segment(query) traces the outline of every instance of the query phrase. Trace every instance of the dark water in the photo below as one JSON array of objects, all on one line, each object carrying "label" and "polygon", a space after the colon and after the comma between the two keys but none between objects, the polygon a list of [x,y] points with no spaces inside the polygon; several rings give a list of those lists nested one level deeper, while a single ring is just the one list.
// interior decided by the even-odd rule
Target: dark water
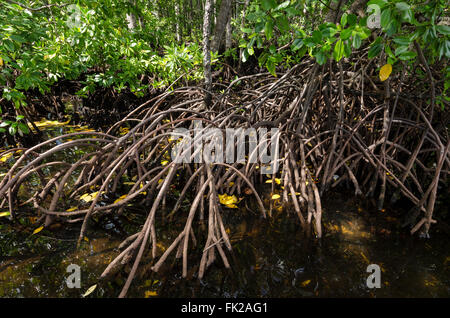
[{"label": "dark water", "polygon": [[[399,228],[400,211],[387,209],[383,212],[371,210],[366,202],[354,200],[348,197],[334,194],[324,199],[324,237],[320,240],[307,240],[301,232],[299,222],[289,208],[273,212],[273,218],[263,219],[257,214],[235,209],[226,209],[223,214],[224,221],[232,241],[233,251],[229,256],[232,269],[228,270],[224,268],[219,257],[208,270],[203,281],[197,280],[196,275],[204,242],[200,225],[196,226],[199,243],[189,254],[189,278],[181,279],[181,261],[170,257],[159,273],[151,272],[152,259],[144,257],[141,268],[128,293],[129,297],[450,297],[450,274],[449,235],[436,227],[432,227],[430,240],[411,237],[406,229]],[[130,268],[126,267],[107,281],[98,281],[100,275],[109,263],[119,253],[117,247],[126,235],[135,233],[144,220],[146,210],[134,206],[121,217],[99,218],[90,229],[86,240],[79,249],[75,247],[79,232],[79,224],[68,228],[57,224],[32,236],[35,218],[30,214],[24,213],[14,224],[6,218],[0,218],[0,297],[81,297],[91,285],[98,285],[89,297],[117,297],[126,279]],[[167,224],[160,219],[156,222],[159,241],[159,248],[162,252],[180,232],[184,224],[175,222]],[[381,269],[381,289],[369,289],[365,282],[369,275],[366,271],[368,264],[378,264]],[[66,279],[70,274],[66,270],[69,264],[78,264],[81,269],[81,288],[67,288]]]},{"label": "dark water", "polygon": [[[197,266],[200,259],[201,245],[190,252],[190,271],[188,279],[181,279],[181,262],[170,258],[160,274],[149,270],[151,259],[144,259],[141,272],[135,280],[129,293],[130,297],[276,297],[450,297],[448,236],[434,229],[430,240],[411,237],[403,230],[398,230],[387,209],[386,215],[370,215],[377,213],[361,209],[351,200],[334,200],[326,206],[324,218],[325,236],[321,241],[305,239],[299,229],[299,222],[284,210],[269,220],[235,210],[224,212],[233,245],[233,253],[230,257],[232,270],[225,270],[219,258],[209,269],[204,280],[200,281],[196,278]],[[2,220],[0,227],[0,297],[79,297],[92,285],[99,284],[90,297],[117,297],[126,279],[127,268],[108,281],[98,282],[100,274],[118,253],[116,249],[121,240],[114,230],[114,223],[120,224],[120,220],[104,221],[97,227],[92,228],[81,248],[75,249],[78,228],[74,227],[70,231],[57,227],[32,235],[29,226],[11,225]],[[66,272],[67,266],[72,263],[81,266],[81,289],[68,289],[65,279],[71,274]],[[381,289],[369,289],[366,285],[366,279],[371,274],[366,272],[367,264],[378,264],[381,268]],[[162,225],[159,231],[162,239],[170,243],[170,238],[179,234],[180,226]],[[371,217],[376,221],[376,225],[369,224]],[[341,209],[331,208],[338,202]]]}]

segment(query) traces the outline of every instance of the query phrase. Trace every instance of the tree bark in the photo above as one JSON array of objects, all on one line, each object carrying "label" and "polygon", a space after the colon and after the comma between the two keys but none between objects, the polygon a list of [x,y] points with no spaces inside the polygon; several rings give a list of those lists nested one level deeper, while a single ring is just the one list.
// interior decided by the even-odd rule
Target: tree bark
[{"label": "tree bark", "polygon": [[204,12],[203,27],[203,51],[204,57],[203,61],[204,67],[205,89],[206,91],[204,99],[205,106],[208,107],[210,106],[212,99],[211,93],[210,93],[212,86],[211,61],[211,57],[210,48],[211,44],[210,39],[211,30],[210,32],[211,22],[212,4],[212,0],[206,0]]},{"label": "tree bark", "polygon": [[180,27],[179,23],[180,7],[178,1],[175,1],[175,28],[176,40],[179,44],[181,41]]},{"label": "tree bark", "polygon": [[231,0],[222,0],[220,8],[216,22],[214,39],[212,45],[212,51],[216,52],[219,50],[223,37],[224,33],[230,14],[232,2]]},{"label": "tree bark", "polygon": [[226,50],[228,50],[232,48],[232,32],[231,19],[232,15],[231,12],[233,10],[230,10],[226,26],[225,46]]}]

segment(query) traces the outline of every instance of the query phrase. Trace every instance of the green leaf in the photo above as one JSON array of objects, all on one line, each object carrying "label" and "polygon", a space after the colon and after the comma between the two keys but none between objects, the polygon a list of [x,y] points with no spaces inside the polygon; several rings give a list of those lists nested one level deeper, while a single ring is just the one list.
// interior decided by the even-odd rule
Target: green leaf
[{"label": "green leaf", "polygon": [[367,6],[374,4],[379,6],[381,10],[384,7],[387,2],[387,0],[372,0],[367,3]]},{"label": "green leaf", "polygon": [[276,19],[276,20],[278,28],[283,32],[285,32],[289,31],[290,27],[288,19],[287,20],[286,16],[283,15]]},{"label": "green leaf", "polygon": [[276,66],[273,60],[269,59],[268,60],[266,64],[266,66],[268,70],[272,75],[276,77],[276,72],[275,74]]},{"label": "green leaf", "polygon": [[303,39],[295,39],[292,45],[292,50],[295,51],[300,49],[303,45]]},{"label": "green leaf", "polygon": [[273,44],[271,44],[269,48],[269,52],[272,54],[275,54],[276,52],[276,46]]},{"label": "green leaf", "polygon": [[412,59],[416,57],[417,55],[417,53],[416,52],[408,51],[403,53],[398,56],[399,59],[404,61]]},{"label": "green leaf", "polygon": [[319,65],[323,65],[327,60],[327,56],[324,52],[320,50],[315,56],[316,60]]},{"label": "green leaf", "polygon": [[391,9],[388,8],[384,10],[383,11],[381,14],[381,19],[380,23],[382,27],[382,28],[387,29],[387,28],[391,22]]},{"label": "green leaf", "polygon": [[395,51],[395,55],[398,56],[407,51],[408,51],[408,46],[399,46]]},{"label": "green leaf", "polygon": [[436,25],[436,30],[443,35],[449,35],[450,33],[450,27],[446,25]]},{"label": "green leaf", "polygon": [[246,28],[242,27],[241,30],[243,33],[253,33],[253,29],[249,28]]},{"label": "green leaf", "polygon": [[262,3],[261,3],[264,10],[269,11],[267,10],[274,9],[276,6],[277,8],[277,4],[276,0],[262,0]]},{"label": "green leaf", "polygon": [[340,23],[342,26],[343,28],[347,23],[347,17],[348,17],[347,13],[345,13],[341,16]]},{"label": "green leaf", "polygon": [[244,50],[243,51],[242,55],[241,59],[242,57],[242,62],[245,63],[248,59],[249,55],[246,49]]},{"label": "green leaf", "polygon": [[10,135],[15,135],[17,131],[17,130],[16,126],[11,125],[11,127],[10,125],[8,132],[9,130]]},{"label": "green leaf", "polygon": [[347,21],[349,25],[350,26],[354,26],[356,24],[357,20],[357,16],[354,14],[349,14],[347,17]]},{"label": "green leaf", "polygon": [[[384,49],[385,47],[385,51],[388,56],[392,58],[395,58],[395,56],[390,47],[388,44],[385,44]],[[392,63],[387,63],[390,64]]]},{"label": "green leaf", "polygon": [[266,22],[265,27],[265,29],[264,29],[267,40],[270,40],[272,38],[273,32],[273,27],[274,23],[272,19],[270,19]]},{"label": "green leaf", "polygon": [[277,10],[283,9],[289,6],[290,4],[290,0],[286,0],[288,1],[285,1],[276,7],[276,11]]},{"label": "green leaf", "polygon": [[30,131],[28,125],[24,124],[26,123],[20,122],[18,125],[18,127],[20,130],[21,131],[25,134],[28,134]]},{"label": "green leaf", "polygon": [[410,38],[406,37],[402,37],[398,36],[400,37],[395,37],[393,40],[395,43],[403,46],[408,46],[410,43]]},{"label": "green leaf", "polygon": [[23,37],[16,35],[11,35],[10,38],[16,42],[23,43],[27,42]]},{"label": "green leaf", "polygon": [[11,52],[14,52],[14,43],[9,39],[5,39],[3,42],[4,46]]},{"label": "green leaf", "polygon": [[314,30],[316,31],[313,31],[312,36],[314,42],[318,44],[319,43],[321,42],[322,38],[322,32],[318,30]]},{"label": "green leaf", "polygon": [[380,43],[375,43],[377,44],[372,45],[368,52],[368,58],[372,58],[377,56],[381,51],[383,47],[384,46]]},{"label": "green leaf", "polygon": [[352,51],[351,50],[351,45],[349,41],[345,41],[344,44],[344,56],[346,57],[350,57]]},{"label": "green leaf", "polygon": [[356,34],[353,38],[353,42],[352,44],[355,49],[359,49],[361,45],[361,36],[360,38],[359,34]]},{"label": "green leaf", "polygon": [[407,3],[403,2],[399,2],[395,4],[396,8],[401,11],[406,11],[410,9],[410,7]]},{"label": "green leaf", "polygon": [[334,59],[337,61],[341,60],[344,54],[344,44],[340,38],[336,43],[334,48],[333,55]]},{"label": "green leaf", "polygon": [[353,30],[350,28],[346,29],[345,29],[341,32],[340,37],[343,40],[347,40],[351,35]]}]

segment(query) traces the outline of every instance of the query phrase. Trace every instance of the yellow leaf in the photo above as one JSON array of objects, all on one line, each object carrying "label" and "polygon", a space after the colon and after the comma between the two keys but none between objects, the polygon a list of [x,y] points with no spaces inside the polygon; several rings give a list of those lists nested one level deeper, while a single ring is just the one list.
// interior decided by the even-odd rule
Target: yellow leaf
[{"label": "yellow leaf", "polygon": [[[97,192],[83,194],[80,198],[80,200],[82,200],[86,202],[90,202],[94,200],[97,196],[99,193],[99,191],[95,191]],[[105,193],[104,192],[103,190],[101,194]]]},{"label": "yellow leaf", "polygon": [[220,194],[218,195],[220,203],[230,208],[239,208],[234,204],[239,202],[236,196],[235,195],[231,196],[230,196],[227,194]]},{"label": "yellow leaf", "polygon": [[379,76],[381,81],[384,81],[388,79],[392,71],[392,65],[390,64],[386,64],[380,69]]},{"label": "yellow leaf", "polygon": [[72,207],[68,209],[67,208],[66,212],[70,212],[74,211],[78,209],[78,207]]},{"label": "yellow leaf", "polygon": [[234,184],[234,182],[229,182],[229,186],[232,187]]},{"label": "yellow leaf", "polygon": [[85,235],[84,240],[87,242],[89,242],[88,236],[87,238]]},{"label": "yellow leaf", "polygon": [[0,66],[3,66],[3,60],[0,56]]},{"label": "yellow leaf", "polygon": [[120,135],[124,135],[128,133],[129,132],[129,128],[125,128],[127,127],[123,128],[122,127],[120,128],[119,129],[119,133]]},{"label": "yellow leaf", "polygon": [[164,166],[168,164],[170,162],[166,160],[165,160],[161,162],[161,165]]},{"label": "yellow leaf", "polygon": [[[273,179],[275,180],[275,183],[279,185],[280,183],[281,185],[281,179],[277,178]],[[269,179],[268,181],[267,179],[265,183],[272,183],[272,179]]]},{"label": "yellow leaf", "polygon": [[96,284],[92,286],[81,296],[84,297],[85,297],[89,295],[96,289],[97,285],[98,284]]},{"label": "yellow leaf", "polygon": [[136,183],[134,182],[123,182],[123,184],[128,185],[133,185]]},{"label": "yellow leaf", "polygon": [[3,217],[11,215],[10,214],[10,212],[8,211],[4,212],[0,212],[0,217]]},{"label": "yellow leaf", "polygon": [[273,194],[271,198],[274,200],[281,198],[280,197],[280,195],[278,194],[274,194],[274,196]]},{"label": "yellow leaf", "polygon": [[145,298],[153,297],[158,295],[156,291],[146,291],[145,294]]},{"label": "yellow leaf", "polygon": [[301,284],[302,287],[304,287],[310,284],[311,280],[305,280],[307,281],[303,281]]},{"label": "yellow leaf", "polygon": [[367,258],[363,252],[360,253],[364,260],[367,264],[370,264],[370,262],[368,258]]},{"label": "yellow leaf", "polygon": [[114,201],[114,205],[115,204],[121,201],[127,197],[127,194],[120,196],[119,198]]},{"label": "yellow leaf", "polygon": [[36,234],[43,230],[44,226],[42,226],[38,228],[33,231],[32,235]]},{"label": "yellow leaf", "polygon": [[6,153],[8,154],[2,156],[0,159],[1,162],[6,162],[11,156],[12,158],[13,153],[11,151],[10,153]]}]

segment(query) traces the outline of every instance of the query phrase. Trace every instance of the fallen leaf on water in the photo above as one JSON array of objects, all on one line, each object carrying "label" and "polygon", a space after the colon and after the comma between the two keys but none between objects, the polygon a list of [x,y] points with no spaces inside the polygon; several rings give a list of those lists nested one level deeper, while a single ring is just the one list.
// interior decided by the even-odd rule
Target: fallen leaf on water
[{"label": "fallen leaf on water", "polygon": [[360,253],[364,260],[367,264],[370,264],[370,262],[368,258],[367,258],[363,252]]},{"label": "fallen leaf on water", "polygon": [[[279,185],[280,183],[281,185],[281,179],[277,178],[273,179],[275,180],[275,183]],[[269,179],[268,181],[267,179],[265,183],[272,183],[272,179]]]},{"label": "fallen leaf on water", "polygon": [[12,158],[13,153],[11,152],[9,153],[8,153],[2,156],[0,159],[1,162],[6,162],[11,156]]},{"label": "fallen leaf on water", "polygon": [[239,208],[234,204],[239,202],[236,196],[234,195],[230,196],[227,194],[220,194],[218,195],[219,199],[219,202],[224,205],[230,208]]},{"label": "fallen leaf on water", "polygon": [[156,291],[145,291],[145,298],[153,297],[158,295]]},{"label": "fallen leaf on water", "polygon": [[0,212],[0,217],[3,217],[11,215],[10,214],[10,212],[8,211],[4,212]]},{"label": "fallen leaf on water", "polygon": [[305,280],[307,281],[303,281],[301,284],[302,287],[304,287],[310,284],[311,280]]},{"label": "fallen leaf on water", "polygon": [[44,226],[42,226],[38,228],[33,231],[32,235],[36,234],[43,230]]},{"label": "fallen leaf on water", "polygon": [[96,284],[92,286],[81,296],[84,297],[85,297],[89,295],[96,289],[97,285],[98,284]]}]

